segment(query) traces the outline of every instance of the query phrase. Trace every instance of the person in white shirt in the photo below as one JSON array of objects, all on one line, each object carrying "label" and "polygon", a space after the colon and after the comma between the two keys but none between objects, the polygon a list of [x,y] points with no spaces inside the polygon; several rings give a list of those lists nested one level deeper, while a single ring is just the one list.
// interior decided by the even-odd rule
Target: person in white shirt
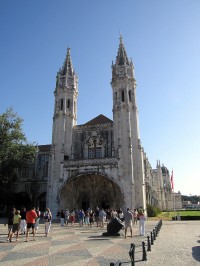
[{"label": "person in white shirt", "polygon": [[144,236],[145,234],[145,225],[146,217],[143,211],[141,210],[140,209],[138,213],[139,221],[139,232],[141,236]]}]

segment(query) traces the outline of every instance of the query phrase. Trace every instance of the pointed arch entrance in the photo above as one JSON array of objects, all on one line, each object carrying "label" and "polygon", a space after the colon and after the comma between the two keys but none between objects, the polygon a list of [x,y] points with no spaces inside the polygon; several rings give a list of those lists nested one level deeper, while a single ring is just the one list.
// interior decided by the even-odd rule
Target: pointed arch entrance
[{"label": "pointed arch entrance", "polygon": [[90,174],[86,175],[81,175],[74,178],[69,179],[64,185],[61,190],[60,195],[60,205],[61,209],[69,208],[70,210],[74,208],[78,209],[82,208],[85,210],[89,208],[89,207],[93,209],[97,207],[104,208],[104,209],[111,208],[117,209],[123,206],[123,195],[119,186],[112,180],[105,176],[94,174]]}]

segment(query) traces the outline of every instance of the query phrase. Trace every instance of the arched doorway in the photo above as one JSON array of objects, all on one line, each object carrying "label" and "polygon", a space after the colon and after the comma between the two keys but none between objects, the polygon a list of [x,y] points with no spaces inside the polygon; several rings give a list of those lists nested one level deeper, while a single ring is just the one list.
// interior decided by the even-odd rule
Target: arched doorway
[{"label": "arched doorway", "polygon": [[81,207],[80,205],[81,209],[86,210],[90,207],[90,197],[89,199],[88,195],[81,195],[79,202],[81,202]]},{"label": "arched doorway", "polygon": [[98,207],[106,209],[109,208],[113,208],[117,209],[123,206],[123,196],[120,187],[112,180],[105,176],[94,174],[90,174],[86,175],[83,175],[72,178],[67,181],[63,187],[60,194],[60,208],[63,209],[67,208],[71,210],[74,208],[78,209],[82,208],[85,209],[90,208],[94,209],[94,208]]},{"label": "arched doorway", "polygon": [[13,195],[13,206],[14,206],[18,209],[20,210],[24,207],[30,207],[31,203],[31,199],[29,194],[26,192],[20,192]]},{"label": "arched doorway", "polygon": [[45,211],[46,205],[46,192],[44,192],[40,195],[39,196],[37,200],[37,207],[39,207],[41,211]]}]

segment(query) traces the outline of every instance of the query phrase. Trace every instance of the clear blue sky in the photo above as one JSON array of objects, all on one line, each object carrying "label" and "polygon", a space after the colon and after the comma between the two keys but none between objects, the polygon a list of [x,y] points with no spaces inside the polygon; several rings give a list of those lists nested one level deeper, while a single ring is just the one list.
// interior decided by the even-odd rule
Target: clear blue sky
[{"label": "clear blue sky", "polygon": [[72,61],[79,78],[78,124],[83,124],[101,113],[112,119],[111,63],[115,60],[119,43],[119,33],[123,35],[124,43],[129,57],[133,60],[135,68],[135,77],[137,81],[137,99],[139,111],[140,132],[142,144],[153,168],[158,160],[170,170],[174,170],[175,191],[180,191],[183,195],[195,194],[200,195],[200,173],[199,169],[200,135],[200,125],[199,121],[200,113],[199,101],[200,97],[200,0],[171,0],[167,1],[153,0],[103,0],[99,1],[89,0],[68,1],[64,0],[21,0],[17,1],[0,0],[0,114],[10,106],[24,119],[23,130],[28,140],[40,144],[51,144],[52,122],[54,103],[54,93],[57,70],[62,67],[66,54],[67,47],[71,48]]}]

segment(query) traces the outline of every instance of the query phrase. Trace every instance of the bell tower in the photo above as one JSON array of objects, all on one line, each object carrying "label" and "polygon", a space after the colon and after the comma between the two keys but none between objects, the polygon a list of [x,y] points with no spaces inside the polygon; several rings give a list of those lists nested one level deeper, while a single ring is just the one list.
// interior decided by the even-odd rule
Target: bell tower
[{"label": "bell tower", "polygon": [[115,64],[112,63],[112,79],[111,83],[113,94],[113,120],[114,142],[114,147],[115,151],[118,151],[119,157],[118,174],[124,185],[124,189],[126,196],[125,198],[127,207],[134,208],[140,208],[138,207],[146,208],[144,181],[143,153],[140,141],[138,119],[138,110],[136,100],[136,81],[134,75],[134,67],[132,62],[128,57],[123,42],[122,36],[120,36],[120,41],[118,51],[116,58]]},{"label": "bell tower", "polygon": [[63,172],[64,160],[70,159],[72,156],[72,141],[73,129],[77,124],[77,109],[78,87],[78,78],[73,68],[70,51],[70,48],[68,48],[66,58],[64,62],[63,66],[58,72],[56,78],[56,87],[54,92],[55,100],[53,120],[52,147],[51,154],[51,158],[48,185],[47,203],[51,203],[51,206],[55,211],[58,207],[59,201],[57,192],[59,191],[59,183],[58,181],[63,179]]},{"label": "bell tower", "polygon": [[56,146],[61,155],[60,160],[61,161],[65,160],[63,159],[71,157],[72,135],[73,127],[77,125],[77,108],[78,86],[78,78],[73,69],[73,67],[70,52],[70,48],[68,48],[66,58],[62,68],[57,74],[56,81],[56,87],[54,92],[55,98],[55,104],[53,120],[53,129],[52,144],[56,149]]}]

